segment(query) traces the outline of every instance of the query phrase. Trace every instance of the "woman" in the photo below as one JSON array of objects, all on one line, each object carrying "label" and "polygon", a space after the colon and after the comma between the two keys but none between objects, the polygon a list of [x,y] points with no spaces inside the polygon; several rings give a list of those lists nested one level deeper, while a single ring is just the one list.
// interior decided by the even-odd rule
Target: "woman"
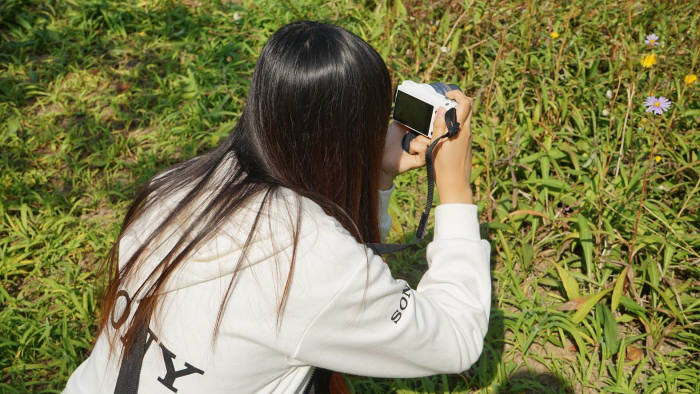
[{"label": "woman", "polygon": [[[387,265],[363,244],[379,241],[391,226],[387,208],[396,173],[421,166],[428,139],[414,139],[410,154],[402,152],[400,141],[406,131],[394,123],[387,130],[392,98],[391,80],[380,56],[363,40],[339,27],[311,22],[298,22],[283,27],[267,41],[257,61],[246,106],[233,133],[211,152],[176,165],[153,178],[138,196],[126,216],[121,233],[111,255],[112,274],[103,304],[99,335],[90,357],[72,374],[65,391],[70,393],[121,392],[172,393],[303,392],[310,384],[315,366],[352,374],[383,377],[410,377],[464,371],[479,358],[487,328],[490,302],[489,244],[481,240],[469,182],[471,167],[471,100],[456,90],[446,95],[458,102],[459,137],[440,142],[435,159],[436,181],[442,204],[436,209],[434,241],[427,247],[428,268],[416,290],[393,278]],[[434,126],[438,133],[445,132],[443,111]]]}]

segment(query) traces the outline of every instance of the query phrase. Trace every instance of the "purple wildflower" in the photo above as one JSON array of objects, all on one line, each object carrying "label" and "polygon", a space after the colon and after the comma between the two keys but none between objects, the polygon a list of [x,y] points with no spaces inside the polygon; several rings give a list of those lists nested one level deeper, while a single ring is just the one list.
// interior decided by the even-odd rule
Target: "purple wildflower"
[{"label": "purple wildflower", "polygon": [[655,34],[652,33],[652,34],[647,35],[645,40],[644,42],[645,44],[649,44],[653,46],[657,46],[658,44],[659,37]]},{"label": "purple wildflower", "polygon": [[658,98],[654,96],[650,96],[644,101],[644,105],[648,108],[646,108],[646,112],[652,112],[657,115],[661,115],[661,114],[669,109],[671,105],[671,101],[666,98],[662,96],[658,97]]}]

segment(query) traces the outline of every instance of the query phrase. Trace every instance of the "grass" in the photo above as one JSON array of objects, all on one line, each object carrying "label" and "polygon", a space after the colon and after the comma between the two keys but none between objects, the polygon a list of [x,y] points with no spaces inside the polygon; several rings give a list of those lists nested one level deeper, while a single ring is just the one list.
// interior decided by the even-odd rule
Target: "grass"
[{"label": "grass", "polygon": [[[683,82],[684,75],[698,72],[700,15],[692,2],[651,3],[635,1],[572,0],[564,5],[556,1],[439,1],[429,5],[417,0],[352,1],[226,1],[6,0],[0,4],[0,381],[0,392],[57,392],[91,348],[102,285],[97,274],[137,185],[168,165],[207,150],[232,129],[242,108],[256,56],[266,38],[282,24],[302,17],[341,24],[370,42],[384,57],[396,82],[405,79],[454,82],[475,98],[475,166],[473,181],[485,234],[492,242],[493,310],[485,349],[479,362],[465,374],[400,380],[347,377],[355,392],[696,392],[700,363],[700,271],[699,204],[700,88]],[[418,170],[400,177],[391,210],[396,222],[390,238],[397,240],[414,231],[424,196],[424,174]],[[422,249],[402,252],[388,259],[396,275],[415,283],[425,268]],[[674,105],[660,116],[644,112],[643,101],[649,95],[668,97]],[[654,32],[661,37],[659,46],[644,45],[644,35]],[[655,52],[658,64],[643,69],[640,58]]]}]

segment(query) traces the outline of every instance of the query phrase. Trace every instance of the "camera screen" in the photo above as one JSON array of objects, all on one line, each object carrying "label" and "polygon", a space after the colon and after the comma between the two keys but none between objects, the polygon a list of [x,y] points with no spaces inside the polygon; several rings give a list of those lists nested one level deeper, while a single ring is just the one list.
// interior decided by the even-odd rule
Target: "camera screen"
[{"label": "camera screen", "polygon": [[429,130],[432,114],[433,106],[429,104],[398,90],[396,96],[394,110],[394,119],[402,123],[410,128],[423,134],[427,134]]}]

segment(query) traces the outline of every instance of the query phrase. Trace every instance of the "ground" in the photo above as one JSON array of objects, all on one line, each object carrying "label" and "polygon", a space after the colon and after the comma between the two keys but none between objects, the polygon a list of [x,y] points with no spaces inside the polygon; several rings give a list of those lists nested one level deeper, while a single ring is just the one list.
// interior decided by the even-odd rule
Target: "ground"
[{"label": "ground", "polygon": [[[545,1],[436,1],[429,4],[416,0],[342,1],[75,1],[5,0],[0,5],[0,392],[58,392],[77,365],[87,356],[94,336],[104,278],[101,266],[118,233],[120,222],[139,185],[167,166],[205,151],[233,130],[245,100],[255,59],[266,38],[286,21],[312,19],[340,24],[370,42],[385,59],[395,85],[403,80],[454,82],[475,99],[473,184],[484,236],[492,243],[493,301],[490,328],[482,358],[466,373],[413,379],[346,378],[355,392],[696,392],[700,353],[699,197],[700,91],[697,83],[700,13],[693,2],[611,2],[599,0]],[[425,200],[425,173],[417,169],[398,178],[390,210],[395,222],[390,240],[410,239]],[[426,267],[423,256],[432,231],[419,247],[387,258],[395,275],[415,284]],[[672,105],[659,115],[646,111],[645,99],[667,97]],[[653,32],[659,37],[653,44],[644,41]]]}]

